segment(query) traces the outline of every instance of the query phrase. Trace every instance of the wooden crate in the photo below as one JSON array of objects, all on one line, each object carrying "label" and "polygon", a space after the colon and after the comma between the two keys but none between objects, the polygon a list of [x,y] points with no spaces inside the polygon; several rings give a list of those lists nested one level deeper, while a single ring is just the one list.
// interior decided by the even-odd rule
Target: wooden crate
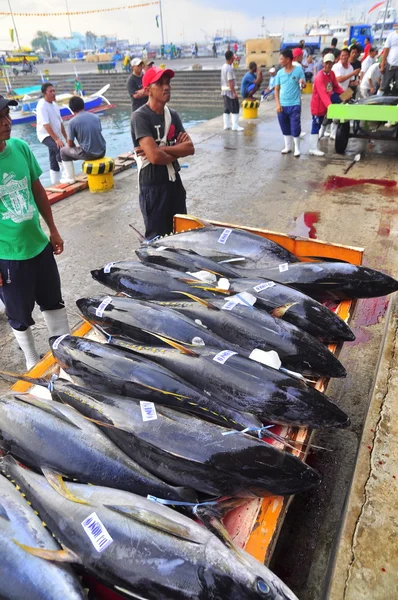
[{"label": "wooden crate", "polygon": [[266,52],[266,53],[279,52],[281,44],[281,37],[270,37],[268,38],[264,38],[250,39],[246,41],[246,55],[254,53],[256,54]]},{"label": "wooden crate", "polygon": [[252,61],[256,63],[258,67],[265,68],[269,68],[278,65],[280,54],[278,50],[277,52],[266,52],[258,53],[246,54],[246,65],[248,66]]}]

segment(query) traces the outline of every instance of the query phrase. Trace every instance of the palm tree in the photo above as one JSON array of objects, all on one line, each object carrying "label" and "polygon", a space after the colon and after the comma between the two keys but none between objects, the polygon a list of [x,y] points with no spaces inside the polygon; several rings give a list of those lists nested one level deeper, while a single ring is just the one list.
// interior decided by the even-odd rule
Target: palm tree
[{"label": "palm tree", "polygon": [[38,30],[35,37],[31,42],[31,45],[34,50],[45,49],[50,45],[48,41],[58,39],[49,32],[45,31]]}]

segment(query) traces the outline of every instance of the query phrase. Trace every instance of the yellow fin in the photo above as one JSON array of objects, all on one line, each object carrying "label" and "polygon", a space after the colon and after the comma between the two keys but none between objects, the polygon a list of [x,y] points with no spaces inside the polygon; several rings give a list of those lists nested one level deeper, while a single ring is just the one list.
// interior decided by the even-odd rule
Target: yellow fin
[{"label": "yellow fin", "polygon": [[205,299],[202,299],[194,295],[187,292],[173,292],[176,293],[181,294],[186,296],[199,303],[205,307],[211,309],[215,310],[219,310],[218,308]]},{"label": "yellow fin", "polygon": [[50,469],[44,467],[41,469],[47,481],[53,489],[65,498],[73,502],[81,504],[88,505],[88,502],[77,497],[67,488],[67,486],[63,480],[62,475],[59,474]]},{"label": "yellow fin", "polygon": [[288,303],[282,306],[276,308],[271,311],[271,316],[279,318],[282,318],[290,308],[296,304],[298,304],[295,302],[291,302],[293,303]]},{"label": "yellow fin", "polygon": [[190,349],[184,346],[183,344],[176,341],[171,338],[165,337],[158,334],[156,334],[152,332],[147,332],[150,333],[155,337],[169,345],[178,350],[183,354],[188,355],[194,357],[199,357],[198,353],[197,353]]},{"label": "yellow fin", "polygon": [[138,383],[138,385],[147,389],[161,393],[161,394],[174,396],[178,398],[189,399],[189,397],[176,393],[163,390],[160,389],[150,385],[142,383]]},{"label": "yellow fin", "polygon": [[25,545],[18,542],[16,539],[11,540],[19,547],[28,553],[34,556],[41,558],[45,560],[57,562],[76,563],[81,563],[80,557],[70,550],[66,548],[59,550],[48,550],[41,548],[36,548]]}]

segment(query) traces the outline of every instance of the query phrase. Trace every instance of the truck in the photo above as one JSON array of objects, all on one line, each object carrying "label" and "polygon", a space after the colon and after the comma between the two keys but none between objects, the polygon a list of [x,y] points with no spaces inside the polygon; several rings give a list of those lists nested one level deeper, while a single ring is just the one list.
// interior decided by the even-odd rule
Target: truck
[{"label": "truck", "polygon": [[336,38],[338,41],[337,45],[340,49],[346,39],[350,44],[352,39],[353,39],[364,48],[365,46],[365,39],[368,38],[372,44],[373,40],[372,28],[370,24],[362,23],[353,24],[351,23],[333,26],[332,24],[330,27],[332,34],[322,36],[321,41],[321,48],[330,47],[332,38]]},{"label": "truck", "polygon": [[321,36],[312,36],[292,37],[288,36],[287,38],[282,40],[281,46],[281,50],[291,49],[292,50],[298,47],[300,42],[302,41],[306,42],[304,47],[307,52],[312,55],[320,52],[321,48]]}]

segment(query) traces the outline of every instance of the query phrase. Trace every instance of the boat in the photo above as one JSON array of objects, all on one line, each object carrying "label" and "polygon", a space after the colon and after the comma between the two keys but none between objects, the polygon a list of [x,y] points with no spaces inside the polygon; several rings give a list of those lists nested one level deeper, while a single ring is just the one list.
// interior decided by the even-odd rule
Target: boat
[{"label": "boat", "polygon": [[397,9],[391,5],[387,5],[386,7],[380,9],[377,20],[373,23],[372,28],[372,32],[374,40],[375,45],[379,45],[383,42],[383,45],[388,35],[394,30],[394,26],[396,26],[398,21],[397,18]]},{"label": "boat", "polygon": [[[12,124],[16,125],[36,122],[36,108],[40,97],[33,98],[29,96],[24,96],[20,104],[16,107],[11,107],[11,112]],[[84,96],[83,99],[86,111],[92,111],[101,106],[102,103],[111,106],[111,104],[104,95],[111,85],[109,83],[97,92],[88,96]],[[60,108],[61,117],[63,120],[70,118],[73,114],[67,103],[74,94],[66,93],[57,95],[57,102]]]}]

